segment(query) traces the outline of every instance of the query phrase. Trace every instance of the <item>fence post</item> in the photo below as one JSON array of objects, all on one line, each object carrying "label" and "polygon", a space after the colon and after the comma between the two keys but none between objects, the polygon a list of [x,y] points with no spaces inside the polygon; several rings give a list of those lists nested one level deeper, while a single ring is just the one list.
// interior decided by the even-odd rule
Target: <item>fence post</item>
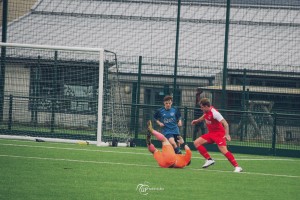
[{"label": "fence post", "polygon": [[176,94],[177,90],[177,73],[178,61],[179,43],[180,24],[181,1],[182,0],[178,0],[177,17],[176,37],[175,50],[175,56],[174,73],[173,91],[173,96],[176,98],[173,98],[173,105],[175,105],[179,106],[179,102],[175,102],[179,99],[175,96],[177,93]]},{"label": "fence post", "polygon": [[54,59],[54,63],[55,73],[54,75],[55,85],[53,85],[56,90],[57,91],[52,91],[51,98],[52,98],[51,103],[51,126],[50,124],[51,133],[55,132],[54,131],[55,123],[55,114],[57,111],[56,106],[57,108],[57,100],[58,100],[57,96],[58,90],[57,92],[58,86],[57,88],[58,72],[58,68],[57,64],[58,56],[58,51],[55,51]]},{"label": "fence post", "polygon": [[[2,46],[1,49],[1,53],[0,72],[0,123],[4,122],[3,121],[4,103],[4,95],[5,81],[6,59],[6,47]],[[3,0],[2,15],[2,37],[1,41],[4,42],[8,41],[7,40],[7,36],[8,12],[8,0]]]},{"label": "fence post", "polygon": [[246,91],[246,70],[244,67],[243,74],[243,85],[242,100],[242,105],[241,105],[243,113],[242,114],[242,123],[241,130],[240,141],[243,141],[244,129],[246,118],[245,110],[246,110],[245,106],[246,102],[246,93],[245,95]]},{"label": "fence post", "polygon": [[12,126],[12,117],[13,103],[13,97],[11,94],[9,97],[9,113],[8,126],[8,130],[11,130]]},{"label": "fence post", "polygon": [[277,115],[275,112],[273,115],[273,126],[272,141],[272,152],[275,157],[276,153],[276,135],[277,133],[276,131],[277,127],[276,129],[277,123]]},{"label": "fence post", "polygon": [[188,110],[187,112],[187,107],[184,107],[184,119],[183,124],[184,122],[183,127],[183,137],[184,141],[186,141],[186,137],[187,127],[187,114]]},{"label": "fence post", "polygon": [[227,68],[228,54],[229,38],[229,34],[230,16],[230,4],[231,4],[230,0],[227,0],[226,11],[226,20],[225,33],[224,56],[223,73],[222,91],[222,97],[221,108],[223,109],[227,109],[227,94],[226,89],[227,81],[226,83],[227,77]]},{"label": "fence post", "polygon": [[132,96],[131,111],[130,129],[131,132],[135,132],[136,115],[135,117],[136,114],[136,104],[137,104],[136,100],[137,84],[138,83],[134,82],[132,84]]},{"label": "fence post", "polygon": [[138,138],[139,124],[139,115],[140,93],[141,78],[142,70],[142,56],[139,56],[139,60],[138,77],[137,88],[136,95],[136,99],[135,116],[135,138]]}]

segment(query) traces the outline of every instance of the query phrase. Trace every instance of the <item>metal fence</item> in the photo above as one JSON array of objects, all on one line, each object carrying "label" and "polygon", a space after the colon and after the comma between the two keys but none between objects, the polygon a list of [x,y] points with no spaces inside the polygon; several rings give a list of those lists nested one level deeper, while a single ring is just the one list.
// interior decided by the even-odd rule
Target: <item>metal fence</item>
[{"label": "metal fence", "polygon": [[[230,147],[239,148],[235,152],[244,152],[243,148],[251,148],[252,151],[246,149],[246,152],[253,152],[261,154],[296,156],[300,149],[300,124],[299,126],[300,115],[291,114],[275,113],[256,112],[229,110],[219,110],[228,122],[232,141],[228,143]],[[5,97],[5,104],[9,106],[5,111],[6,118],[1,125],[0,132],[6,135],[18,135],[36,137],[43,137],[86,140],[96,140],[97,134],[97,125],[89,123],[89,119],[95,118],[95,115],[86,113],[76,114],[76,117],[64,117],[65,113],[56,111],[50,109],[48,112],[42,111],[37,111],[35,115],[28,113],[29,98],[11,95]],[[130,132],[130,137],[136,141],[140,145],[145,145],[145,137],[147,133],[147,129],[146,125],[148,120],[153,120],[153,114],[161,106],[157,105],[154,106],[137,104],[124,105],[125,110],[128,115],[126,118],[128,130],[124,130],[124,132]],[[195,132],[195,126],[191,126],[191,122],[194,118],[194,114],[195,108],[179,107],[183,121],[183,125],[179,130],[186,142],[191,143],[204,133],[200,131]],[[155,130],[160,131],[160,127],[153,121]],[[32,120],[28,115],[33,116],[37,116],[36,120]],[[205,132],[208,130],[204,126]],[[192,144],[189,145],[193,148]]]},{"label": "metal fence", "polygon": [[[124,103],[128,105],[128,123],[133,134],[139,136],[144,125],[143,119],[151,116],[152,106],[157,107],[161,104],[164,96],[168,94],[173,95],[175,105],[186,111],[186,125],[182,131],[186,133],[187,140],[192,142],[192,129],[188,124],[192,117],[195,101],[196,90],[199,86],[204,92],[204,96],[209,97],[215,106],[223,110],[231,125],[231,133],[234,137],[234,144],[248,146],[267,144],[274,149],[274,140],[276,147],[292,149],[299,144],[299,129],[297,122],[300,109],[300,2],[292,0],[263,1],[229,0],[125,0],[78,1],[66,0],[32,0],[28,1],[5,0],[1,2],[1,41],[13,43],[90,47],[103,48],[117,53],[118,73]],[[0,91],[0,116],[8,115],[4,107],[8,97],[3,94],[16,93],[6,86],[7,82],[14,82],[6,75],[11,68],[4,62],[9,55],[4,46],[1,50]],[[19,58],[27,59],[27,55],[19,54]],[[19,66],[20,70],[31,66]],[[3,120],[2,126],[6,127],[7,123]],[[148,117],[141,118],[141,113]]]}]

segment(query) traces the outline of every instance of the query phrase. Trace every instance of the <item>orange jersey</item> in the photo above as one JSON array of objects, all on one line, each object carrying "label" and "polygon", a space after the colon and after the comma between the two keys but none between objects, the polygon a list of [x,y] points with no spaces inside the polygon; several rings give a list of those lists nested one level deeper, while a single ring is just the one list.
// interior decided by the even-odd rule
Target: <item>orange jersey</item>
[{"label": "orange jersey", "polygon": [[163,145],[162,147],[162,151],[155,151],[153,155],[160,167],[167,168],[171,167],[172,168],[182,168],[186,166],[190,161],[192,153],[191,154],[191,150],[186,150],[186,154],[175,154],[174,150],[172,146],[173,145]]},{"label": "orange jersey", "polygon": [[191,150],[187,149],[185,154],[176,154],[176,161],[177,161],[174,166],[174,168],[183,168],[190,162],[192,154]]},{"label": "orange jersey", "polygon": [[162,151],[158,151],[154,152],[153,157],[154,155],[154,157],[158,163],[160,167],[167,168],[173,166],[176,161],[176,155],[172,146],[173,145],[163,145],[162,147]]}]

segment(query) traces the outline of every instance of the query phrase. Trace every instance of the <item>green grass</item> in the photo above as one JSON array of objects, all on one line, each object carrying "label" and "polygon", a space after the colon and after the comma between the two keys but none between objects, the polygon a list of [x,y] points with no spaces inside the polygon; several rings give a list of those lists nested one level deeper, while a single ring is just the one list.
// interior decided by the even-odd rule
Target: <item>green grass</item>
[{"label": "green grass", "polygon": [[[0,199],[28,199],[33,200],[54,199],[59,200],[76,199],[80,200],[87,199],[165,199],[196,199],[251,200],[271,199],[276,200],[287,199],[292,200],[300,199],[300,159],[291,158],[258,156],[252,155],[234,154],[240,165],[244,168],[244,172],[239,174],[232,172],[233,168],[221,153],[211,152],[217,163],[204,171],[201,167],[204,162],[198,152],[194,151],[191,165],[183,169],[167,169],[159,168],[155,161],[146,148],[114,147],[99,147],[92,145],[83,146],[76,144],[57,143],[7,140],[0,139]],[[139,184],[148,185],[150,189],[145,193],[141,193],[136,189]]]}]

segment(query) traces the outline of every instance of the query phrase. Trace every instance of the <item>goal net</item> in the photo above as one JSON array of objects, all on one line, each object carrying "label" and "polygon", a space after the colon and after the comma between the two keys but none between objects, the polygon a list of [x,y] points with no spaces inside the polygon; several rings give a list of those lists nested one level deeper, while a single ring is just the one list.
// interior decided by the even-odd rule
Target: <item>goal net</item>
[{"label": "goal net", "polygon": [[32,45],[23,44],[1,43],[0,111],[0,137],[27,139],[33,139],[37,141],[80,142],[85,141],[99,145],[128,144],[131,138],[127,124],[118,75],[118,68],[117,57],[115,53],[99,48],[90,48]]}]

